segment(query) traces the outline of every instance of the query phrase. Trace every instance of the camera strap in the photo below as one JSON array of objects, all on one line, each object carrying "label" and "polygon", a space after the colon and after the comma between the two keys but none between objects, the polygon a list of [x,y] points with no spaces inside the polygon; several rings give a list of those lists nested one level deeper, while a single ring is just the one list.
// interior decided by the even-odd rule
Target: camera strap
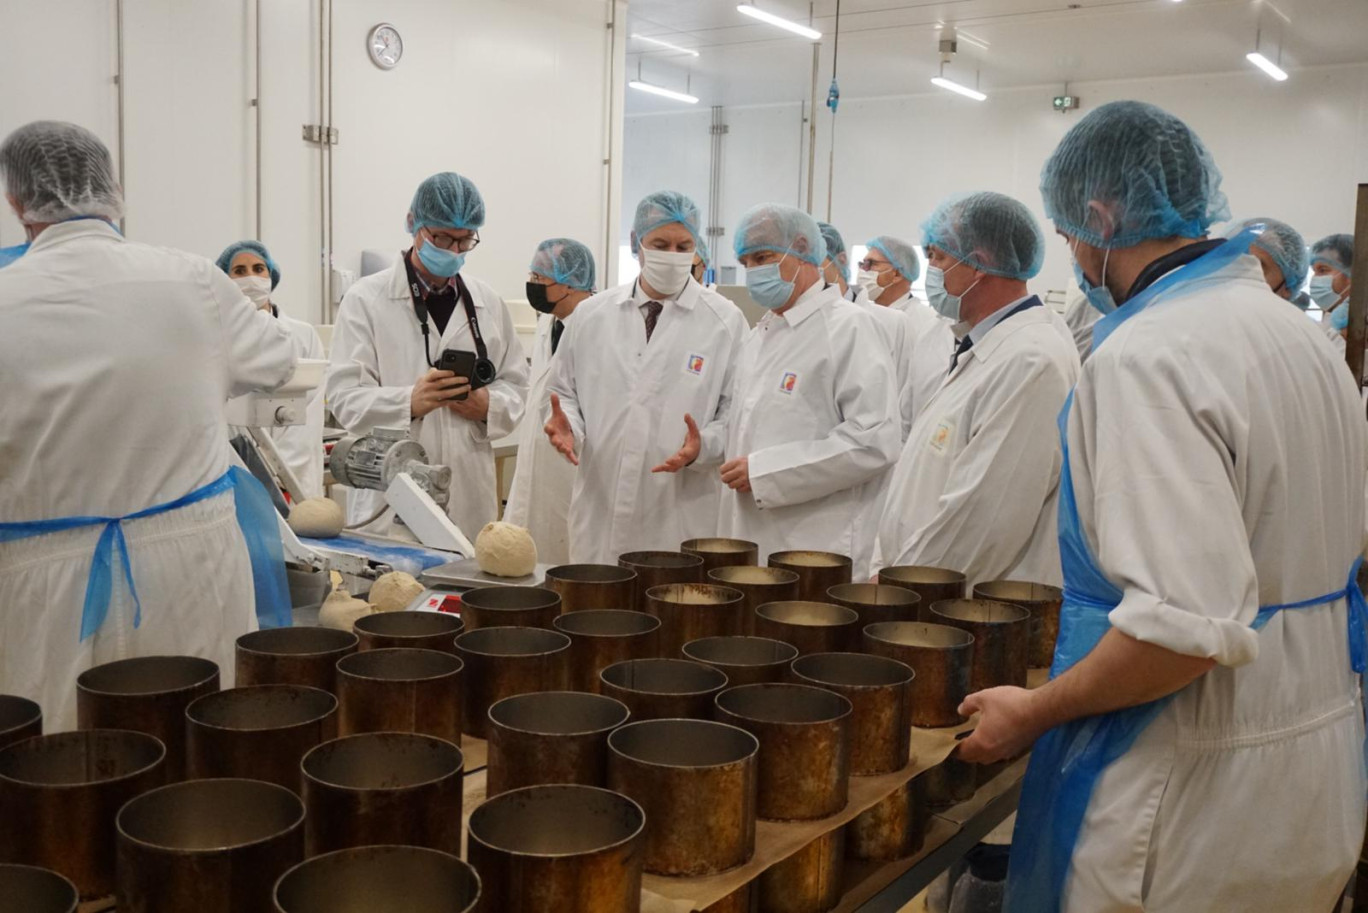
[{"label": "camera strap", "polygon": [[[421,284],[410,259],[411,249],[405,253],[403,258],[415,315],[420,324],[423,335],[425,360],[430,367],[435,367],[430,355],[430,331],[427,306],[425,302]],[[488,360],[488,351],[480,329],[472,296],[462,278],[457,274],[455,278],[457,294],[463,306],[471,332],[478,359]]]}]

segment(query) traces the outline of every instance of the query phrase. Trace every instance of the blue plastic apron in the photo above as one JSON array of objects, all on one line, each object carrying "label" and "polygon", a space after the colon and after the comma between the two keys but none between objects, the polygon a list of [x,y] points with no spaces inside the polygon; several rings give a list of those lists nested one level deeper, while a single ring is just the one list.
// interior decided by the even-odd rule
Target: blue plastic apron
[{"label": "blue plastic apron", "polygon": [[[1138,737],[1172,699],[1172,695],[1157,701],[1067,723],[1049,731],[1036,741],[1023,785],[1013,843],[1004,910],[1008,913],[1057,913],[1061,907],[1066,878],[1091,794],[1103,770],[1131,748]],[[1056,677],[1086,656],[1110,628],[1108,613],[1120,603],[1124,593],[1100,571],[1080,523],[1070,470],[1067,421],[1073,398],[1071,393],[1059,418],[1063,463],[1059,487],[1059,538],[1065,583],[1059,638],[1050,677]],[[1094,350],[1121,324],[1160,299],[1177,285],[1213,275],[1247,252],[1254,233],[1248,231],[1164,277],[1095,325]],[[1320,606],[1347,599],[1351,666],[1360,674],[1365,668],[1364,639],[1368,609],[1356,581],[1361,558],[1352,565],[1345,588],[1300,602],[1261,607],[1251,627],[1259,631],[1277,612]]]},{"label": "blue plastic apron", "polygon": [[93,554],[82,612],[80,638],[83,642],[101,627],[108,613],[112,590],[114,553],[117,549],[123,575],[135,604],[134,628],[141,624],[141,608],[122,526],[123,522],[167,513],[231,491],[234,495],[236,518],[246,542],[251,562],[258,622],[261,627],[285,627],[291,624],[291,604],[284,568],[283,548],[279,533],[278,516],[266,491],[257,480],[244,470],[233,466],[216,480],[178,499],[120,517],[70,517],[51,520],[0,524],[0,542],[22,540],[56,532],[100,525],[104,527]]}]

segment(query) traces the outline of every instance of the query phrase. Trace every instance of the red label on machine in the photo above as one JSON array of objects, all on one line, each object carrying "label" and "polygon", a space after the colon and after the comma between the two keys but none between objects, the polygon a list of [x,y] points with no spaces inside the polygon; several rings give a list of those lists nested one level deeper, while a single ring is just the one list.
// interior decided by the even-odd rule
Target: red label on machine
[{"label": "red label on machine", "polygon": [[462,609],[462,604],[460,596],[455,594],[433,594],[420,606],[420,611],[429,611],[457,615],[461,615]]}]

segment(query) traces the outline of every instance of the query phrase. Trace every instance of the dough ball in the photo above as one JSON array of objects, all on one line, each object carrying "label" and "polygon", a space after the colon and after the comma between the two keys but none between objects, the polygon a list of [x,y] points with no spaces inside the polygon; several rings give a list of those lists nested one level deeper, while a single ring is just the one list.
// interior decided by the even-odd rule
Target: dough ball
[{"label": "dough ball", "polygon": [[351,597],[345,591],[337,590],[323,602],[319,612],[319,624],[324,627],[347,631],[351,631],[356,620],[374,612],[373,607],[365,601]]},{"label": "dough ball", "polygon": [[403,611],[425,588],[410,574],[400,571],[395,571],[383,575],[373,584],[368,597],[377,612]]},{"label": "dough ball", "polygon": [[341,506],[329,498],[309,498],[292,506],[288,519],[288,524],[297,535],[314,538],[329,538],[337,536],[342,532],[345,524],[345,517]]},{"label": "dough ball", "polygon": [[477,564],[486,573],[503,577],[523,577],[533,573],[537,562],[537,552],[535,544],[527,529],[508,523],[497,521],[488,524],[479,532],[475,543]]}]

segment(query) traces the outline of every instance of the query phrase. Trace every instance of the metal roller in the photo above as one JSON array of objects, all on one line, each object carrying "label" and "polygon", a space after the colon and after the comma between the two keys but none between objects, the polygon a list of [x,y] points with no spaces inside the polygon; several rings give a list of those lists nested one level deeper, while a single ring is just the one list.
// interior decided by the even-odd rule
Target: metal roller
[{"label": "metal roller", "polygon": [[659,656],[659,639],[660,619],[642,612],[608,609],[567,612],[555,620],[554,628],[569,637],[571,642],[568,654],[568,687],[577,691],[599,693],[601,688],[600,673],[605,667],[627,660]]},{"label": "metal roller", "polygon": [[762,605],[756,611],[756,633],[760,636],[792,644],[801,654],[839,652],[853,648],[860,631],[858,612],[846,607],[824,602],[795,601]]},{"label": "metal roller", "polygon": [[715,668],[688,660],[655,658],[627,661],[607,667],[601,673],[601,693],[619,701],[629,708],[634,721],[675,718],[686,719],[707,719],[712,717],[713,699],[729,684],[726,675]]},{"label": "metal roller", "polygon": [[506,698],[490,707],[486,795],[492,797],[506,791],[534,785],[569,784],[603,787],[607,779],[607,738],[614,729],[626,723],[630,715],[627,706],[609,696],[563,691],[522,694]]},{"label": "metal roller", "polygon": [[932,603],[945,600],[963,598],[967,590],[967,577],[959,571],[935,567],[906,565],[886,567],[878,572],[878,584],[897,586],[917,593],[920,598],[918,606],[919,617],[911,620],[930,621],[929,608]]},{"label": "metal roller", "polygon": [[647,611],[660,619],[659,647],[663,656],[677,656],[684,643],[704,637],[738,635],[744,632],[743,595],[732,588],[711,584],[692,583],[688,584],[669,584],[651,588],[647,593]]},{"label": "metal roller", "polygon": [[536,628],[494,627],[465,632],[455,641],[457,653],[465,664],[462,692],[462,732],[476,737],[488,738],[488,709],[503,698],[522,693],[562,690],[566,675],[566,662],[570,639],[563,633]]},{"label": "metal roller", "polygon": [[461,594],[462,615],[467,631],[493,627],[526,627],[550,629],[555,618],[561,614],[561,596],[553,590],[537,587],[511,586],[494,586],[471,589]]},{"label": "metal roller", "polygon": [[766,870],[758,879],[758,913],[823,913],[835,907],[841,899],[845,861],[845,829],[836,828],[813,841],[797,852]]},{"label": "metal roller", "polygon": [[307,812],[305,831],[306,853],[311,856],[351,847],[394,844],[425,847],[460,856],[464,759],[461,751],[449,741],[414,733],[369,733],[329,741],[311,750],[302,760],[303,797]]},{"label": "metal roller", "polygon": [[165,783],[165,746],[153,736],[133,731],[86,730],[35,737],[0,750],[0,862],[37,866],[54,870],[75,884],[83,901],[104,898],[115,893],[115,816],[127,801]]},{"label": "metal roller", "polygon": [[969,687],[970,693],[996,686],[1008,685],[1026,687],[1031,641],[1031,613],[1020,606],[995,601],[959,599],[939,602],[931,605],[931,613],[937,623],[958,627],[972,634],[974,639],[973,659]]},{"label": "metal roller", "polygon": [[544,585],[561,595],[561,613],[566,614],[580,611],[609,609],[630,610],[635,608],[636,573],[633,569],[611,565],[587,564],[571,564],[554,567],[546,572]]},{"label": "metal roller", "polygon": [[1034,668],[1049,668],[1052,664],[1059,631],[1060,615],[1063,599],[1063,590],[1057,587],[1044,584],[1021,581],[996,581],[975,585],[973,592],[974,598],[999,601],[1021,606],[1031,613],[1031,643],[1029,665]]},{"label": "metal roller", "polygon": [[756,758],[759,746],[754,736],[742,729],[715,722],[673,719],[632,722],[616,730],[609,738],[609,788],[636,801],[646,813],[645,872],[674,876],[695,876],[719,873],[747,862],[754,854],[756,815]]},{"label": "metal roller", "polygon": [[339,659],[357,651],[359,640],[354,633],[319,627],[292,627],[260,630],[243,635],[236,640],[236,685],[240,687],[268,684],[292,684],[316,688],[335,693],[336,685],[335,666]]},{"label": "metal roller", "polygon": [[911,717],[913,726],[935,728],[958,725],[962,721],[957,708],[968,693],[973,660],[974,638],[969,632],[947,625],[913,622],[893,622],[867,626],[863,633],[863,652],[898,660],[916,671],[910,687]]},{"label": "metal roller", "polygon": [[831,587],[824,600],[856,610],[858,614],[860,630],[871,624],[892,621],[916,621],[920,597],[914,592],[901,587],[866,583],[851,583]]},{"label": "metal roller", "polygon": [[922,774],[912,779],[874,806],[859,815],[846,826],[846,840],[847,854],[851,859],[886,862],[908,857],[922,849],[929,817],[925,793],[926,775]]},{"label": "metal roller", "polygon": [[438,612],[415,611],[373,613],[358,619],[352,628],[358,638],[360,651],[397,648],[434,650],[454,654],[454,639],[464,631],[466,625],[460,616]]},{"label": "metal roller", "polygon": [[208,779],[174,784],[146,793],[124,806],[118,815],[118,913],[244,913],[271,909],[274,882],[285,872],[304,858],[304,806],[296,794],[278,785],[247,779]]},{"label": "metal roller", "polygon": [[159,739],[166,748],[166,776],[169,783],[186,777],[186,736],[185,713],[187,706],[198,698],[219,691],[221,671],[215,662],[192,656],[151,656],[121,660],[96,666],[81,673],[77,679],[77,728],[127,730],[144,732]]},{"label": "metal roller", "polygon": [[456,743],[461,742],[463,661],[452,653],[414,649],[384,649],[357,653],[343,658],[337,663],[338,697],[338,734],[344,736],[367,732],[418,732]]},{"label": "metal roller", "polygon": [[455,855],[419,847],[386,845],[342,850],[314,857],[295,866],[283,875],[275,887],[273,910],[277,913],[472,913],[481,891],[480,880],[474,869]]},{"label": "metal roller", "polygon": [[0,749],[20,741],[42,734],[42,715],[40,706],[35,702],[26,698],[12,695],[0,695]]},{"label": "metal roller", "polygon": [[742,633],[749,636],[755,634],[755,611],[761,605],[776,602],[795,601],[799,599],[799,577],[796,572],[782,568],[733,566],[714,569],[707,573],[708,582],[730,587],[741,592],[743,596],[743,624]]},{"label": "metal roller", "polygon": [[767,638],[743,636],[706,637],[686,643],[681,652],[686,659],[708,665],[724,673],[730,686],[782,681],[792,661],[799,655],[797,649],[790,644]]},{"label": "metal roller", "polygon": [[846,698],[853,708],[850,723],[850,773],[854,776],[869,776],[891,773],[903,769],[909,761],[911,728],[910,685],[914,679],[914,671],[901,662],[880,656],[858,653],[830,653],[802,656],[792,663],[792,672],[797,681],[832,691]]},{"label": "metal roller", "polygon": [[703,560],[695,555],[688,555],[681,552],[659,551],[639,551],[620,554],[618,561],[619,566],[634,571],[636,575],[632,608],[637,611],[649,613],[646,594],[648,590],[657,586],[680,583],[701,583],[704,577],[702,569]]},{"label": "metal roller", "polygon": [[828,817],[844,808],[848,799],[851,703],[843,697],[828,690],[797,684],[763,684],[734,687],[717,696],[716,719],[750,732],[759,741],[757,814],[762,818],[776,820],[807,820]]},{"label": "metal roller", "polygon": [[64,877],[51,870],[32,866],[0,864],[0,896],[11,909],[25,913],[76,913],[79,901],[79,894],[74,884]]},{"label": "metal roller", "polygon": [[822,602],[827,600],[826,594],[831,587],[851,583],[853,562],[849,556],[828,552],[805,550],[794,550],[772,553],[767,562],[770,567],[791,570],[799,575],[799,601]]},{"label": "metal roller", "polygon": [[489,913],[536,910],[560,913],[633,913],[640,909],[646,819],[642,807],[626,796],[600,788],[563,784],[526,787],[506,792],[485,802],[472,813],[469,824],[468,859],[481,877],[482,889],[477,909]]},{"label": "metal roller", "polygon": [[337,700],[332,694],[318,689],[289,685],[270,685],[226,690],[197,700],[186,711],[188,738],[188,774],[191,779],[232,778],[259,780],[279,785],[297,793],[301,790],[300,760],[310,749],[337,736]]},{"label": "metal roller", "polygon": [[705,579],[712,570],[724,567],[758,565],[759,557],[759,547],[757,543],[735,538],[697,538],[687,540],[682,543],[680,549],[683,553],[698,556],[703,560],[702,572]]}]

